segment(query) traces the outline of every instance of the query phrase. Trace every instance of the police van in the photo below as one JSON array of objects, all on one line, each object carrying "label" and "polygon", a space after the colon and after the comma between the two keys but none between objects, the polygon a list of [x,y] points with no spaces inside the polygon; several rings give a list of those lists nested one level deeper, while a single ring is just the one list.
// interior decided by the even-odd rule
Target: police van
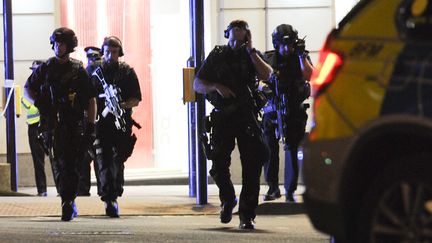
[{"label": "police van", "polygon": [[358,3],[329,35],[321,51],[312,82],[314,93],[314,115],[313,128],[303,144],[304,153],[303,172],[306,189],[304,199],[308,215],[316,229],[334,236],[335,242],[432,242],[432,0],[365,0]]}]

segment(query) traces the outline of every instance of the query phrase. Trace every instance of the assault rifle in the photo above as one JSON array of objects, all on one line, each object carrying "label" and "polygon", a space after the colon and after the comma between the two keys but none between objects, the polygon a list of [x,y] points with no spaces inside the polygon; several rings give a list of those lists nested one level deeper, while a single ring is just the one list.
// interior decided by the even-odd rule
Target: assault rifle
[{"label": "assault rifle", "polygon": [[44,152],[50,159],[51,161],[54,157],[53,148],[54,137],[53,132],[52,130],[46,130],[48,131],[43,131],[39,133],[37,137],[39,142],[42,146]]},{"label": "assault rifle", "polygon": [[53,149],[54,143],[54,132],[58,118],[58,107],[52,86],[46,82],[41,87],[41,94],[39,99],[35,100],[35,105],[38,109],[40,114],[40,119],[37,131],[37,137],[38,141],[42,147],[45,154],[52,160],[54,157]]},{"label": "assault rifle", "polygon": [[105,94],[101,94],[98,96],[105,99],[105,108],[101,113],[103,117],[107,116],[108,112],[110,112],[114,115],[115,119],[115,125],[118,130],[126,131],[126,124],[125,120],[123,116],[126,111],[120,107],[120,102],[121,100],[119,95],[120,89],[111,84],[108,84],[105,80],[102,70],[99,66],[92,74],[92,76],[96,76],[102,85]]},{"label": "assault rifle", "polygon": [[279,88],[279,78],[277,74],[273,75],[272,76],[270,82],[272,82],[274,87],[275,93],[273,99],[273,110],[275,110],[277,114],[277,124],[276,137],[277,139],[281,139],[285,144],[285,138],[284,133],[285,135],[286,124],[285,120],[288,114],[287,113],[287,99],[286,94],[281,94]]}]

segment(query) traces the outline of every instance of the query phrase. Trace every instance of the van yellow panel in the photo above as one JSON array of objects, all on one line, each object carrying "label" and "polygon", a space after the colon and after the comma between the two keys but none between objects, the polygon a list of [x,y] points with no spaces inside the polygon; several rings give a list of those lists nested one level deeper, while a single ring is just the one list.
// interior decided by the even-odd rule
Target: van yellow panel
[{"label": "van yellow panel", "polygon": [[[360,127],[379,116],[386,89],[392,76],[397,58],[396,53],[400,53],[405,43],[398,41],[381,41],[361,39],[357,40],[350,38],[341,38],[330,41],[330,49],[337,52],[343,56],[343,64],[337,75],[326,90],[325,94],[317,98],[320,108],[315,110],[315,126],[312,132],[311,140],[330,139],[351,136]],[[320,126],[320,124],[328,124],[325,126]]]},{"label": "van yellow panel", "polygon": [[355,36],[367,37],[371,36],[383,38],[395,38],[399,35],[395,25],[395,14],[397,13],[397,9],[400,4],[400,1],[390,0],[376,0],[370,2],[361,12],[346,25],[340,33],[340,37]]},{"label": "van yellow panel", "polygon": [[[315,105],[319,105],[320,109],[314,113],[314,118],[316,122],[317,120],[316,125],[311,132],[309,137],[311,141],[319,140],[324,139],[332,139],[345,136],[349,136],[353,132],[352,130],[336,111],[330,101],[323,95],[318,98],[318,99],[314,101]],[[330,126],[320,126],[320,124],[333,124]]]}]

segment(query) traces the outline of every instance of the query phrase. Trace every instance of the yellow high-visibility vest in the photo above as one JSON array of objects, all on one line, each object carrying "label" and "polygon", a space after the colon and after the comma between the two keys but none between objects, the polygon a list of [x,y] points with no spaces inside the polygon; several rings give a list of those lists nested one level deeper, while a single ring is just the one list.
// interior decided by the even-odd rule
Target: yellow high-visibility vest
[{"label": "yellow high-visibility vest", "polygon": [[40,118],[39,109],[32,104],[24,97],[21,98],[21,103],[22,103],[24,108],[27,110],[27,119],[26,121],[28,125],[34,124],[39,122]]}]

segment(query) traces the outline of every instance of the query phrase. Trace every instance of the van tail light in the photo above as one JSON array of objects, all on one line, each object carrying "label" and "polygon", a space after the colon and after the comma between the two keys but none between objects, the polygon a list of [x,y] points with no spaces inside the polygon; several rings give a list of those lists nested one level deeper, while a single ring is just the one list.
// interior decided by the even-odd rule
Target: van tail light
[{"label": "van tail light", "polygon": [[325,48],[328,46],[328,39],[326,44],[319,54],[319,60],[317,66],[312,75],[311,82],[313,86],[314,94],[315,97],[319,95],[322,92],[323,88],[327,87],[334,79],[338,70],[339,70],[343,63],[343,60],[341,55],[335,52],[330,51]]}]

